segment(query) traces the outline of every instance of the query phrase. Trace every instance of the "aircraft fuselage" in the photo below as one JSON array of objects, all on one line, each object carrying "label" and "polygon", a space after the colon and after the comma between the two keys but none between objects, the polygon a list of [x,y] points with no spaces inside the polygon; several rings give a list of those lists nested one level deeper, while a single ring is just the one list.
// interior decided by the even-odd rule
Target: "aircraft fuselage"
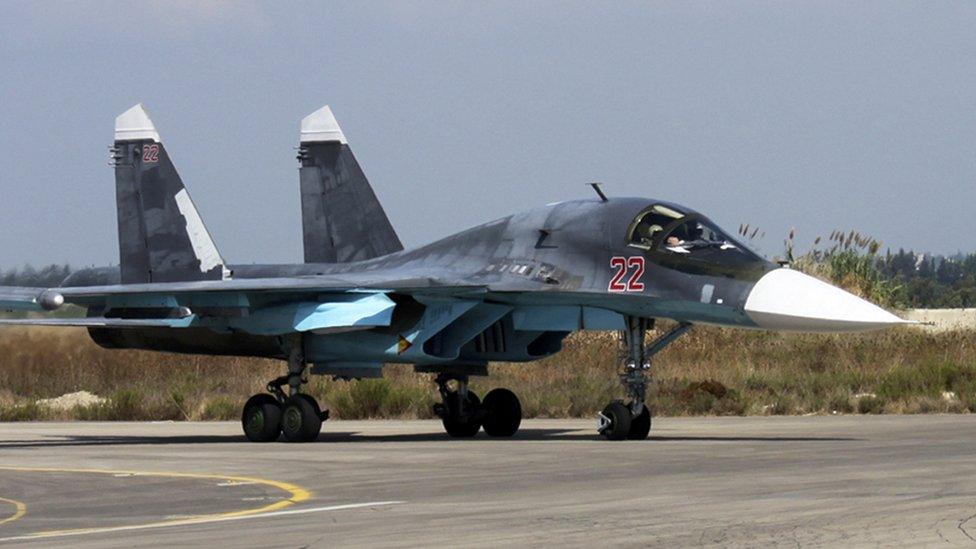
[{"label": "aircraft fuselage", "polygon": [[[674,204],[642,198],[613,198],[608,201],[582,200],[551,204],[481,225],[423,246],[360,262],[338,264],[230,265],[233,279],[288,277],[346,277],[362,287],[393,278],[435,279],[439,285],[488,287],[477,299],[397,296],[394,325],[354,331],[308,334],[306,353],[311,361],[378,365],[385,362],[432,364],[446,362],[529,361],[557,352],[564,335],[577,330],[624,329],[624,315],[755,328],[759,326],[745,311],[745,303],[759,278],[778,267],[747,251],[738,242],[729,242],[734,249],[675,253],[659,246],[635,246],[631,234],[635,219],[651,205],[663,205],[691,220],[700,217],[695,211]],[[196,328],[181,330],[92,328],[91,333],[97,343],[111,348],[136,348],[177,352],[282,357],[282,347],[276,337],[231,328],[226,329]],[[75,272],[64,286],[89,286],[118,283],[118,271],[109,267]],[[735,253],[737,262],[725,259]],[[314,295],[303,296],[313,302]]]}]

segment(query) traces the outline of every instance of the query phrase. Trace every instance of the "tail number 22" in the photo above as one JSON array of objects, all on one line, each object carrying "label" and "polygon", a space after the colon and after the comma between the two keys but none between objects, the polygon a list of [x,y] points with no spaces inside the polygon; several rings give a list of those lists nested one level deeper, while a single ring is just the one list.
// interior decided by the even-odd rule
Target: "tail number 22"
[{"label": "tail number 22", "polygon": [[[610,259],[610,265],[611,269],[616,271],[612,277],[609,284],[608,291],[613,292],[639,292],[645,290],[645,285],[641,280],[645,271],[645,258],[642,256],[631,256],[629,257],[615,256]],[[624,278],[630,273],[629,277],[624,283]]]}]

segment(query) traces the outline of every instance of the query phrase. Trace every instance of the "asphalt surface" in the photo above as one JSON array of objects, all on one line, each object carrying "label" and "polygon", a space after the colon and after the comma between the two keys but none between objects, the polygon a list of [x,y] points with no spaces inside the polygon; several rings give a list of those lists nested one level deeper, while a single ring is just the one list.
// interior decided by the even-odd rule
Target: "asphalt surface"
[{"label": "asphalt surface", "polygon": [[591,420],[526,421],[516,439],[451,440],[442,434],[439,423],[427,421],[328,422],[318,442],[308,444],[247,444],[233,423],[25,423],[0,425],[0,545],[108,547],[194,545],[235,547],[440,546],[556,545],[571,546],[807,546],[976,545],[976,418],[967,416],[655,419],[650,441],[610,442],[595,437]]}]

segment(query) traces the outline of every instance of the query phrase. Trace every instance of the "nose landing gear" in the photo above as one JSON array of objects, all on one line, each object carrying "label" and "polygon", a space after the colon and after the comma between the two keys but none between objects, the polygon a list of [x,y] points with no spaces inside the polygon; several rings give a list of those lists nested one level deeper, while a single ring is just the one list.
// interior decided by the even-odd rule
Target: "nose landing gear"
[{"label": "nose landing gear", "polygon": [[647,347],[644,346],[644,335],[653,328],[655,320],[637,317],[626,317],[627,328],[623,334],[623,342],[627,349],[628,360],[620,377],[630,399],[628,403],[618,400],[612,402],[598,414],[598,432],[610,440],[642,440],[648,436],[651,426],[651,415],[645,403],[646,395],[647,377],[650,371],[650,358],[662,350],[692,327],[691,323],[682,323],[660,337]]},{"label": "nose landing gear", "polygon": [[602,412],[598,413],[598,432],[610,440],[622,440],[629,437],[631,425],[631,413],[626,405],[621,401],[617,400],[612,402],[606,406]]}]

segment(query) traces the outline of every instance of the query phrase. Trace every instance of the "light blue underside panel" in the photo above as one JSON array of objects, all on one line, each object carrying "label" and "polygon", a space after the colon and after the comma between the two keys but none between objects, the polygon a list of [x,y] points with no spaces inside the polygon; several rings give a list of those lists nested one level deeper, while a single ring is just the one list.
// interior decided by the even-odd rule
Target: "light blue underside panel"
[{"label": "light blue underside panel", "polygon": [[457,358],[462,346],[511,311],[512,306],[486,303],[479,303],[436,334],[432,340],[434,344],[429,351],[431,355],[443,358]]},{"label": "light blue underside panel", "polygon": [[423,299],[426,309],[421,321],[403,337],[412,344],[406,351],[400,352],[397,340],[386,350],[387,354],[404,359],[426,357],[421,344],[442,330],[478,304],[478,302],[465,300]]},{"label": "light blue underside panel", "polygon": [[619,313],[605,309],[593,307],[583,307],[583,329],[588,330],[625,330],[625,322],[623,316]]},{"label": "light blue underside panel", "polygon": [[594,307],[587,307],[555,305],[553,306],[526,306],[518,307],[513,313],[514,329],[524,331],[560,331],[593,330],[624,330],[624,321],[621,314],[608,310]]},{"label": "light blue underside panel", "polygon": [[516,308],[513,314],[514,329],[524,331],[575,331],[581,328],[582,321],[581,308],[577,306],[523,306]]},{"label": "light blue underside panel", "polygon": [[449,299],[428,299],[424,298],[425,309],[423,315],[413,326],[403,326],[402,331],[392,332],[363,331],[318,335],[308,338],[306,345],[306,357],[317,363],[331,363],[339,361],[421,363],[446,359],[428,356],[424,351],[424,342],[442,330],[478,304],[479,302]]},{"label": "light blue underside panel", "polygon": [[278,335],[295,332],[322,332],[334,330],[389,326],[395,303],[384,294],[336,294],[325,302],[302,302],[275,306],[257,310],[248,317],[232,319],[230,323],[231,327],[257,335]]}]

